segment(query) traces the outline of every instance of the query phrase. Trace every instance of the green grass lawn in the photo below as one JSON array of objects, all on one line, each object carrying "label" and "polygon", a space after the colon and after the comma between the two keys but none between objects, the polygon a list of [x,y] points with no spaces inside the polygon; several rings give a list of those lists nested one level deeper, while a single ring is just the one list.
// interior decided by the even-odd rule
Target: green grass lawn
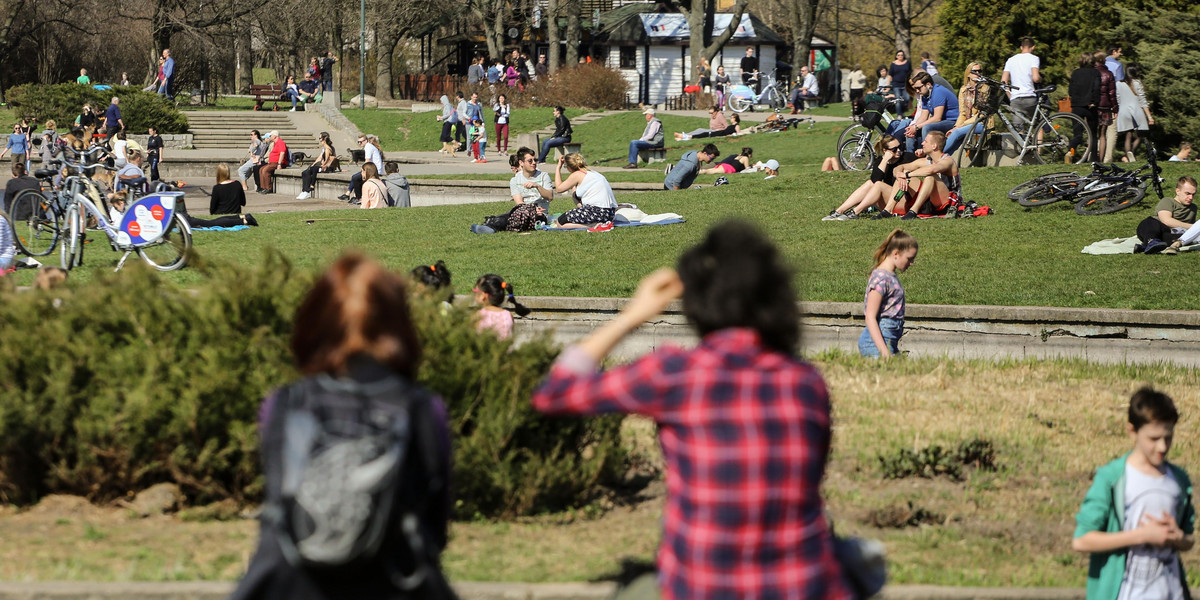
[{"label": "green grass lawn", "polygon": [[[444,259],[451,266],[459,293],[468,291],[477,275],[491,271],[507,276],[523,295],[628,297],[640,277],[657,267],[671,264],[714,223],[733,216],[758,222],[778,243],[797,268],[802,298],[817,301],[860,301],[873,250],[895,226],[914,233],[922,245],[916,265],[902,277],[911,303],[926,303],[1108,307],[1134,309],[1192,309],[1200,284],[1193,275],[1199,256],[1081,255],[1081,247],[1098,240],[1133,235],[1138,222],[1151,213],[1152,201],[1114,215],[1080,218],[1066,204],[1026,210],[1006,199],[1007,189],[1037,174],[1062,169],[1055,166],[969,169],[963,175],[966,197],[996,209],[995,216],[964,220],[821,222],[865,177],[853,172],[818,172],[819,159],[831,152],[837,124],[823,124],[815,128],[717,141],[727,153],[743,145],[754,147],[756,159],[777,158],[783,165],[780,178],[765,182],[759,174],[733,175],[729,186],[713,187],[714,175],[697,179],[704,189],[619,194],[618,201],[637,203],[646,213],[679,212],[689,221],[681,225],[619,229],[607,234],[550,232],[527,234],[472,235],[468,225],[508,209],[508,202],[365,212],[356,210],[261,214],[262,228],[234,233],[197,232],[195,246],[203,261],[241,261],[269,246],[279,247],[302,268],[319,269],[345,248],[360,248],[399,270]],[[577,130],[590,161],[594,147],[600,156],[620,153],[640,114],[628,113],[581,125]],[[97,243],[88,247],[85,264],[74,276],[85,281],[95,269],[112,268],[118,255]],[[1163,162],[1168,192],[1177,176],[1194,172],[1185,164]],[[659,181],[660,172],[612,173],[614,181]],[[195,269],[163,275],[188,286],[200,284],[203,276]],[[568,199],[556,198],[551,209],[557,213],[571,208]],[[671,157],[699,144],[688,142],[670,147]],[[21,271],[14,280],[28,284],[33,274]],[[309,218],[334,220],[305,224]]]}]

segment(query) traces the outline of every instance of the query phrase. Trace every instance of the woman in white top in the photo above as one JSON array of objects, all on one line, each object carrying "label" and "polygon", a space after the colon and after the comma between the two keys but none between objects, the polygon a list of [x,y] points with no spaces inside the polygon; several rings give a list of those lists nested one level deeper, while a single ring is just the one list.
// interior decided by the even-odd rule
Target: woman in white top
[{"label": "woman in white top", "polygon": [[1134,152],[1140,144],[1140,137],[1137,131],[1148,131],[1150,125],[1155,124],[1150,112],[1149,105],[1144,88],[1141,82],[1141,70],[1138,64],[1134,63],[1127,66],[1125,73],[1125,80],[1117,82],[1116,88],[1118,101],[1117,131],[1125,135],[1124,144],[1125,154],[1122,162],[1132,162],[1134,158]]},{"label": "woman in white top", "polygon": [[114,162],[113,166],[119,169],[124,167],[127,163],[127,152],[128,144],[125,132],[123,131],[116,134],[116,139],[112,141],[112,155]]},{"label": "woman in white top", "polygon": [[497,151],[501,154],[507,154],[508,149],[509,131],[509,120],[511,116],[511,107],[508,102],[506,95],[502,93],[497,96],[497,101],[493,107],[495,115],[495,142]]},{"label": "woman in white top", "polygon": [[[555,192],[564,193],[574,190],[576,208],[562,214],[557,221],[557,227],[566,228],[584,228],[600,223],[610,223],[613,219],[617,205],[613,191],[607,179],[598,172],[588,169],[582,156],[576,152],[564,156],[560,156],[555,170]],[[564,181],[561,175],[564,163],[571,173]]]}]

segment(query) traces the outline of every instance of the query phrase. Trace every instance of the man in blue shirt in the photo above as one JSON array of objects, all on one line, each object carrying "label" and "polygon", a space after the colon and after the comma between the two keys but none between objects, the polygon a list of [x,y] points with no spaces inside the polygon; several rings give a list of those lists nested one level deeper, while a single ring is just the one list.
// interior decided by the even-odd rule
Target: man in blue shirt
[{"label": "man in blue shirt", "polygon": [[105,113],[105,124],[108,140],[113,140],[117,134],[124,129],[124,125],[119,107],[119,98],[114,96],[109,107]]},{"label": "man in blue shirt", "polygon": [[319,82],[313,79],[311,73],[306,73],[304,80],[297,84],[300,102],[314,102],[321,87]]},{"label": "man in blue shirt", "polygon": [[1105,60],[1105,64],[1115,77],[1115,80],[1119,82],[1124,80],[1124,69],[1123,64],[1118,60],[1122,55],[1122,48],[1116,45],[1107,47],[1107,56]]},{"label": "man in blue shirt", "polygon": [[169,100],[173,100],[173,89],[172,91],[175,62],[172,57],[169,49],[164,49],[162,55],[164,60],[163,67],[163,82],[157,93],[164,96]]},{"label": "man in blue shirt", "polygon": [[924,71],[918,71],[911,76],[910,85],[913,91],[919,98],[919,108],[913,119],[904,119],[893,121],[888,127],[889,133],[906,143],[906,151],[915,152],[918,141],[924,140],[928,133],[934,131],[947,132],[952,129],[959,115],[958,99],[952,90],[934,84],[930,75]]},{"label": "man in blue shirt", "polygon": [[683,155],[678,163],[671,168],[667,174],[664,184],[666,190],[681,190],[690,187],[699,173],[702,164],[709,164],[720,154],[718,149],[714,144],[708,143],[701,150],[688,152]]}]

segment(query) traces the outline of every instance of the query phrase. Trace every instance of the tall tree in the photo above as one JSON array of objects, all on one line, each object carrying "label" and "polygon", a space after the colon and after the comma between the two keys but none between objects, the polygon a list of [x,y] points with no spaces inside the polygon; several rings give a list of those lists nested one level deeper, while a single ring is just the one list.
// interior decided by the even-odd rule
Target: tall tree
[{"label": "tall tree", "polygon": [[566,16],[567,20],[566,27],[566,52],[565,60],[568,67],[574,67],[578,62],[579,56],[580,32],[580,21],[582,6],[581,0],[560,0],[565,4]]},{"label": "tall tree", "polygon": [[486,43],[488,47],[489,56],[498,57],[503,55],[504,44],[503,40],[505,25],[509,17],[509,0],[468,0],[466,7],[468,12],[483,30]]},{"label": "tall tree", "polygon": [[560,63],[561,58],[560,33],[558,23],[560,0],[548,0],[547,9],[543,17],[547,33],[548,50],[547,54],[548,70],[550,74],[556,73]]},{"label": "tall tree", "polygon": [[904,51],[910,58],[913,39],[917,36],[929,32],[930,27],[921,24],[926,13],[935,9],[943,0],[883,0],[883,8],[887,10],[889,18],[885,21],[881,19],[874,3],[851,3],[842,8],[850,13],[864,18],[847,27],[849,31],[858,35],[866,35],[894,42],[896,51]]},{"label": "tall tree", "polygon": [[730,26],[718,36],[713,36],[716,7],[716,0],[677,0],[674,5],[677,10],[686,17],[689,28],[689,54],[694,73],[696,65],[700,64],[701,57],[710,60],[722,49],[735,32],[749,4],[749,0],[736,0],[731,15]]},{"label": "tall tree", "polygon": [[419,36],[438,27],[446,20],[450,12],[444,4],[428,0],[403,0],[399,2],[385,4],[380,0],[372,0],[370,18],[375,24],[376,84],[375,94],[378,99],[391,100],[393,86],[392,65],[396,49],[402,40]]},{"label": "tall tree", "polygon": [[811,40],[816,28],[821,7],[821,0],[773,0],[773,4],[780,9],[779,13],[785,21],[787,28],[791,33],[793,52],[792,61],[798,72],[799,65],[806,63],[811,47]]}]

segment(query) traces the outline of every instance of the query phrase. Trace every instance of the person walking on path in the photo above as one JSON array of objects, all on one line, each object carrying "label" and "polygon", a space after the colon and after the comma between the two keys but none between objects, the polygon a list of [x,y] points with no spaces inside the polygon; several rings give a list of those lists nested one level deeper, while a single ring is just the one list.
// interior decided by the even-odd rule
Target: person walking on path
[{"label": "person walking on path", "polygon": [[[752,225],[735,221],[715,225],[700,243],[682,253],[675,269],[661,268],[642,279],[632,299],[617,316],[560,354],[544,384],[532,396],[533,408],[554,415],[641,414],[655,421],[666,465],[667,495],[655,580],[662,599],[735,598],[804,598],[808,600],[844,600],[853,597],[837,559],[820,489],[830,451],[832,420],[828,390],[817,368],[797,357],[801,323],[791,273],[777,248]],[[632,362],[601,371],[605,358],[626,337],[682,296],[682,310],[701,341],[693,350],[663,347]]]},{"label": "person walking on path", "polygon": [[173,101],[173,87],[175,71],[175,60],[172,58],[170,49],[163,49],[162,54],[163,61],[162,68],[163,79],[157,93],[166,97],[169,101]]},{"label": "person walking on path", "polygon": [[899,353],[898,343],[903,334],[905,311],[905,291],[896,274],[904,272],[915,262],[918,250],[917,240],[900,229],[895,229],[885,240],[874,253],[875,266],[870,274],[864,299],[864,312],[866,325],[858,340],[858,348],[863,357],[888,358]]}]

